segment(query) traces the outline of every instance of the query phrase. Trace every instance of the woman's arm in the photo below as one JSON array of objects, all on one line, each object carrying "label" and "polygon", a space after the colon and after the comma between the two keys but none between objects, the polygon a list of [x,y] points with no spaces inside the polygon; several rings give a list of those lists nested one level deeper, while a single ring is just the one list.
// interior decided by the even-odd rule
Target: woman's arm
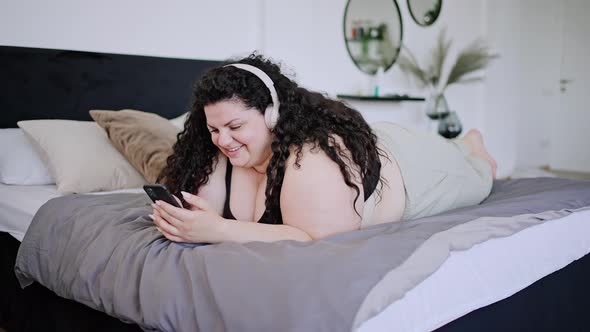
[{"label": "woman's arm", "polygon": [[[310,145],[305,145],[302,150],[302,155],[299,168],[294,166],[296,156],[293,152],[288,160],[281,192],[280,204],[284,224],[304,231],[314,239],[323,238],[333,234],[360,229],[364,205],[364,195],[362,183],[357,166],[350,161],[342,160],[347,164],[350,175],[350,180],[361,190],[355,204],[356,191],[347,185],[338,165],[326,155],[324,151],[318,148],[312,149]],[[343,147],[342,141],[337,137],[335,141]],[[349,155],[349,151],[344,148],[343,153]]]},{"label": "woman's arm", "polygon": [[217,162],[213,166],[213,172],[209,176],[208,182],[201,186],[197,194],[198,196],[206,199],[218,214],[222,214],[224,203],[226,198],[225,185],[225,175],[228,161],[226,156],[221,153],[219,153]]},{"label": "woman's arm", "polygon": [[334,234],[359,229],[364,207],[364,193],[357,167],[348,164],[351,175],[351,181],[357,185],[360,191],[356,204],[353,206],[357,191],[347,186],[337,164],[333,161],[320,149],[313,150],[308,146],[304,146],[302,157],[299,163],[302,167],[295,167],[295,153],[291,156],[287,163],[287,167],[281,191],[281,211],[283,218],[283,225],[260,224],[255,222],[228,220],[223,218],[211,207],[207,201],[199,196],[183,193],[184,200],[192,205],[192,209],[179,209],[161,201],[155,206],[153,218],[160,231],[170,240],[178,242],[201,242],[214,243],[226,241],[244,242],[255,241],[269,242],[283,240],[307,241],[321,238]]},{"label": "woman's arm", "polygon": [[228,241],[241,242],[239,243],[254,241],[271,242],[283,240],[310,241],[312,238],[305,231],[289,225],[283,224],[276,225],[223,219],[218,225],[219,242]]},{"label": "woman's arm", "polygon": [[161,233],[171,241],[180,242],[203,243],[215,243],[227,241],[242,242],[256,241],[271,242],[285,240],[308,241],[312,239],[305,231],[288,225],[279,225],[261,224],[253,222],[231,220],[222,218],[208,203],[204,198],[183,192],[184,201],[192,205],[192,209],[181,209],[161,201],[153,205],[155,213],[151,216]]}]

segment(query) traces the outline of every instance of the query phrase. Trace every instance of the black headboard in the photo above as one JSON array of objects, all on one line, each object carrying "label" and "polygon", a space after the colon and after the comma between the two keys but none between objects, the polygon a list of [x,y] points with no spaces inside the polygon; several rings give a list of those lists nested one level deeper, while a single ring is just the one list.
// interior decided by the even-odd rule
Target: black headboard
[{"label": "black headboard", "polygon": [[91,120],[88,111],[92,109],[118,110],[127,108],[156,113],[168,118],[177,116],[190,109],[193,84],[206,70],[219,64],[219,61],[180,59],[47,49],[0,46],[0,128],[16,127],[16,121],[34,119],[53,119]]}]

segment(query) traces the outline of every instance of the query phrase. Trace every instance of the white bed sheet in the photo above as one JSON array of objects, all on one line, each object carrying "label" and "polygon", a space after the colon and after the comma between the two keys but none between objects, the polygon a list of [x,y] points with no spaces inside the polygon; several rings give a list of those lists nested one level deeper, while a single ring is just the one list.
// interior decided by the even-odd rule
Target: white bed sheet
[{"label": "white bed sheet", "polygon": [[477,245],[468,250],[453,252],[441,267],[402,298],[386,307],[380,314],[362,324],[358,330],[362,332],[388,331],[431,331],[475,310],[506,298],[525,288],[540,279],[566,266],[590,252],[590,210],[585,210],[529,228],[505,238],[496,238]]},{"label": "white bed sheet", "polygon": [[[465,251],[452,252],[450,256],[438,270],[409,292],[401,299],[391,304],[378,315],[362,324],[358,330],[363,332],[384,331],[431,331],[472,311],[508,297],[547,275],[590,253],[590,210],[582,211],[526,229],[509,237],[492,239]],[[37,186],[14,186],[0,184],[0,231],[7,232],[21,241],[36,211],[48,200],[61,195],[57,190],[55,185]],[[140,188],[96,193],[101,194],[119,192],[142,192]]]},{"label": "white bed sheet", "polygon": [[[26,186],[0,184],[0,232],[7,232],[21,242],[35,214],[41,206],[49,200],[64,195],[57,191],[56,185]],[[142,192],[142,188],[133,188],[113,191],[97,192],[92,194],[122,193],[125,192]]]}]

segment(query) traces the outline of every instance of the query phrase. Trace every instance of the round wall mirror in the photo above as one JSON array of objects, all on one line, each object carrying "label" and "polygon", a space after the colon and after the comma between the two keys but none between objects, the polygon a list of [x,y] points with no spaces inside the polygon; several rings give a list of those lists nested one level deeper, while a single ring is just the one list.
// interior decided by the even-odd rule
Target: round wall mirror
[{"label": "round wall mirror", "polygon": [[432,25],[436,21],[440,14],[442,5],[442,0],[407,0],[408,9],[413,19],[418,25],[423,26],[427,26]]},{"label": "round wall mirror", "polygon": [[393,65],[400,52],[403,33],[401,14],[397,2],[393,0],[348,0],[345,11],[343,23],[344,36],[348,54],[357,67],[362,71],[373,76],[381,67],[385,72]]}]

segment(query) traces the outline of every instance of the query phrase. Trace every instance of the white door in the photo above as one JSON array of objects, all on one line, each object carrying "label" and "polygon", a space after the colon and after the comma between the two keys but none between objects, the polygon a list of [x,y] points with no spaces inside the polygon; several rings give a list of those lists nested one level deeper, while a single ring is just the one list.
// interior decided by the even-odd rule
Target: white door
[{"label": "white door", "polygon": [[567,0],[562,2],[563,6],[563,31],[562,48],[560,109],[552,113],[552,134],[550,165],[551,169],[580,172],[590,172],[590,22],[588,15],[590,8],[590,0]]}]

